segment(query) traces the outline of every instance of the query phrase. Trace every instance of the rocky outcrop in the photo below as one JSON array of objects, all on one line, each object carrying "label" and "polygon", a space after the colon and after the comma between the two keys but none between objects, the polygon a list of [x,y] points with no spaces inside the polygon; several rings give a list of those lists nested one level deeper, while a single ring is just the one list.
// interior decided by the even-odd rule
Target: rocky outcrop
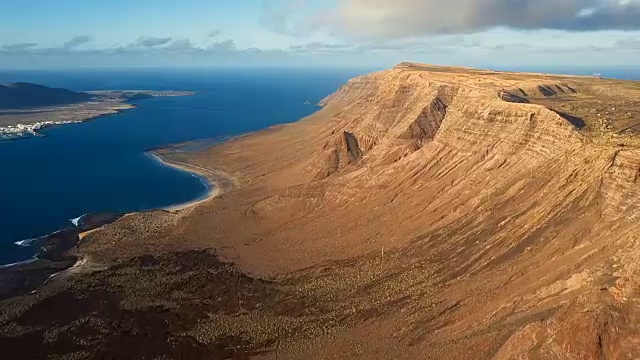
[{"label": "rocky outcrop", "polygon": [[410,125],[406,132],[401,135],[400,139],[408,139],[413,141],[416,150],[417,150],[423,147],[425,143],[434,139],[440,126],[446,115],[447,110],[447,106],[440,98],[436,97],[427,107],[423,108],[421,112],[415,120]]},{"label": "rocky outcrop", "polygon": [[347,132],[343,132],[343,146],[346,150],[347,155],[349,163],[354,163],[361,159],[362,155],[362,152],[359,145],[358,140],[354,134]]},{"label": "rocky outcrop", "polygon": [[[327,106],[341,109],[327,125],[327,130],[333,132],[346,130],[358,138],[362,149],[363,164],[371,165],[392,163],[420,149],[433,140],[453,148],[471,151],[492,151],[536,159],[548,159],[582,143],[582,138],[569,121],[553,111],[538,105],[529,104],[525,98],[501,89],[495,97],[495,85],[489,86],[445,73],[407,70],[408,64],[392,70],[368,75],[354,79],[322,102]],[[339,170],[345,166],[336,166],[336,157],[323,154],[323,158],[327,168]],[[522,90],[526,85],[535,89],[552,87],[545,84],[537,85],[523,84],[518,81],[505,81],[505,85],[517,82]],[[560,84],[552,86],[568,91],[570,85]],[[526,96],[532,96],[533,92],[529,91]],[[322,171],[326,174],[336,171]]]},{"label": "rocky outcrop", "polygon": [[503,100],[508,102],[517,103],[529,103],[530,101],[524,97],[526,93],[522,95],[520,95],[514,94],[504,90],[500,90],[497,95]]},{"label": "rocky outcrop", "polygon": [[606,216],[613,219],[624,218],[633,221],[637,220],[640,216],[640,192],[638,187],[640,183],[640,151],[636,150],[626,150],[621,148],[609,152],[610,162],[609,166],[605,172],[603,177],[601,190],[605,201],[603,210]]}]

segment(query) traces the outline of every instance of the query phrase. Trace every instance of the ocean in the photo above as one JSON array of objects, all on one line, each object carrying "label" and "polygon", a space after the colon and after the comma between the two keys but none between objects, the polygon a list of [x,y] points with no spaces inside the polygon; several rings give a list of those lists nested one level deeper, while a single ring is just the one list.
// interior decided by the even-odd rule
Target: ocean
[{"label": "ocean", "polygon": [[180,70],[153,69],[147,70],[20,71],[0,72],[0,83],[23,81],[80,91],[137,89],[198,91],[197,95],[182,97],[160,97],[134,102],[138,108],[114,115],[105,116],[88,122],[44,128],[39,137],[0,141],[0,264],[14,263],[35,256],[37,249],[17,246],[16,242],[45,235],[72,225],[71,220],[87,213],[106,212],[122,213],[152,209],[188,202],[204,195],[209,190],[200,177],[161,164],[147,155],[147,150],[172,144],[212,138],[227,137],[263,129],[273,125],[295,121],[316,111],[318,101],[338,88],[349,79],[370,70],[302,69],[236,69]]}]

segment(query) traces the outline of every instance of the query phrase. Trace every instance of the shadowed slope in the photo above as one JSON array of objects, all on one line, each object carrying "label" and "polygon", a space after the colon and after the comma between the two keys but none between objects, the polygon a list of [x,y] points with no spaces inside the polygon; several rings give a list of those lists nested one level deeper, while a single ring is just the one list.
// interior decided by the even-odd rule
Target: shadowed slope
[{"label": "shadowed slope", "polygon": [[5,85],[0,84],[0,110],[9,109],[19,109],[40,107],[72,104],[91,100],[93,96],[89,94],[80,92],[76,92],[66,89],[51,88],[40,85],[28,83],[14,83]]}]

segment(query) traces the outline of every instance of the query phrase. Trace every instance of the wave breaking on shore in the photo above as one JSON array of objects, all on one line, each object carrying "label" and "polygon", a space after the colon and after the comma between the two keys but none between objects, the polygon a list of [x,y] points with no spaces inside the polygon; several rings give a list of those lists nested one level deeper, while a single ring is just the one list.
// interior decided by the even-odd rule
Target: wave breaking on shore
[{"label": "wave breaking on shore", "polygon": [[86,216],[90,214],[85,214],[76,218],[70,219],[70,221],[74,226],[78,227],[80,225],[80,221]]}]

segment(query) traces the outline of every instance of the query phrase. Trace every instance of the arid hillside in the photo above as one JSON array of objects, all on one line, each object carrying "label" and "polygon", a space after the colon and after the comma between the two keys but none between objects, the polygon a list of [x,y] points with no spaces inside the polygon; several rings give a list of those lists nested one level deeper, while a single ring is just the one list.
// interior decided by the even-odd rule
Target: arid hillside
[{"label": "arid hillside", "polygon": [[[0,321],[0,346],[19,346],[33,352],[94,358],[156,358],[359,359],[640,359],[640,225],[640,142],[635,132],[640,125],[640,83],[585,77],[508,73],[404,63],[393,69],[356,78],[323,101],[323,110],[297,123],[273,128],[194,154],[172,154],[172,160],[226,172],[237,181],[235,187],[219,197],[189,209],[130,215],[84,238],[77,251],[85,260],[32,295],[3,300]],[[122,349],[136,343],[136,352]]]}]

